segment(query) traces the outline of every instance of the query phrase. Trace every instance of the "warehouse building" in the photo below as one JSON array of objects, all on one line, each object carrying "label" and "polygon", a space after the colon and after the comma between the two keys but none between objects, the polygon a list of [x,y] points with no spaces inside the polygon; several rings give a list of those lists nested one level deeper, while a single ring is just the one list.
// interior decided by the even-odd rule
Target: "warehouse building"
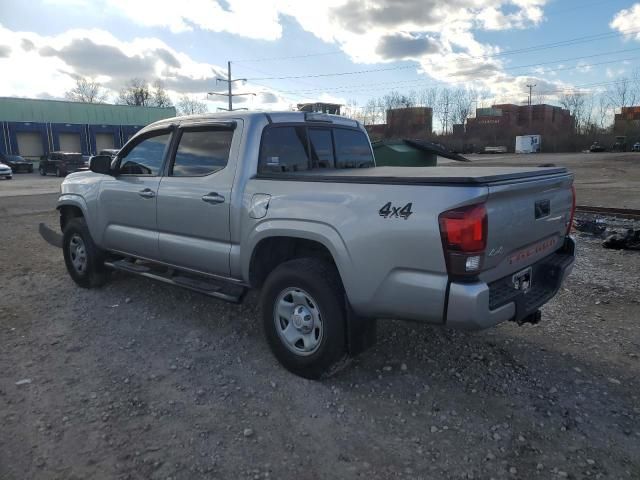
[{"label": "warehouse building", "polygon": [[176,116],[175,107],[166,108],[97,104],[64,101],[0,97],[0,153],[13,154],[36,160],[52,151],[80,152],[84,155],[92,155],[103,149],[112,148],[120,148],[141,128],[155,121]]}]

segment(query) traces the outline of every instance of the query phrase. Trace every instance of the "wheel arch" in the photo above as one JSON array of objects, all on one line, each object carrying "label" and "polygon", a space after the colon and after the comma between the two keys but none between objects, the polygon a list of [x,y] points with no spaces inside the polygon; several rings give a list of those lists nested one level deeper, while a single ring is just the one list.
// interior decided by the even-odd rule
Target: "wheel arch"
[{"label": "wheel arch", "polygon": [[337,231],[329,226],[313,222],[268,221],[268,224],[256,229],[245,246],[250,253],[245,256],[242,271],[244,279],[253,287],[260,287],[270,272],[281,263],[296,258],[311,257],[322,258],[331,262],[336,268],[348,297],[350,283],[351,261],[347,248]]},{"label": "wheel arch", "polygon": [[[79,196],[64,194],[59,199],[56,208],[59,212],[60,216],[60,226],[62,232],[70,219],[81,217],[88,221],[88,211],[87,206],[83,198]],[[87,221],[88,227],[90,223]]]}]

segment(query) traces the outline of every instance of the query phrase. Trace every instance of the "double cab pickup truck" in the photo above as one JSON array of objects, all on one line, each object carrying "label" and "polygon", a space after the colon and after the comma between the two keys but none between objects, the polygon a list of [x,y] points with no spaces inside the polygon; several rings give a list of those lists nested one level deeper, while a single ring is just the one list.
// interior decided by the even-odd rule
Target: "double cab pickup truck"
[{"label": "double cab pickup truck", "polygon": [[70,277],[82,288],[100,287],[114,268],[237,303],[249,289],[260,289],[261,319],[270,348],[284,367],[301,376],[315,379],[331,373],[347,358],[374,344],[378,318],[407,319],[461,329],[485,329],[507,321],[536,323],[540,318],[540,307],[554,296],[573,266],[575,243],[569,234],[576,202],[572,175],[562,168],[425,167],[377,167],[367,133],[359,122],[338,116],[298,112],[274,113],[234,112],[164,119],[141,130],[114,156],[93,156],[89,171],[73,173],[63,181],[58,204],[64,258]]}]

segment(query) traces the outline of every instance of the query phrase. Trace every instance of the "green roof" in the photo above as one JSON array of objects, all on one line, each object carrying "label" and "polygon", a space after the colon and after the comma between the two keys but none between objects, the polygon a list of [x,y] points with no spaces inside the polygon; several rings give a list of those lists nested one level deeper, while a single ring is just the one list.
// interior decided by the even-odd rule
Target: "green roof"
[{"label": "green roof", "polygon": [[133,125],[144,126],[159,120],[176,116],[175,108],[144,107],[103,104],[95,104],[66,101],[0,97],[0,121],[17,122],[59,123],[104,125]]}]

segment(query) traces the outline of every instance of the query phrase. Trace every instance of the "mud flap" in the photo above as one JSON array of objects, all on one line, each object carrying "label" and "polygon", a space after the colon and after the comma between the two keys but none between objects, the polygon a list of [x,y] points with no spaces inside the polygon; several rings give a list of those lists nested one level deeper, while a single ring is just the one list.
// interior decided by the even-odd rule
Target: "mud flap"
[{"label": "mud flap", "polygon": [[63,238],[61,234],[53,230],[43,223],[39,223],[39,232],[43,239],[48,243],[53,246],[58,248],[62,248],[62,244]]},{"label": "mud flap", "polygon": [[352,309],[347,301],[346,307],[347,331],[347,348],[350,356],[355,356],[374,346],[377,340],[377,320],[372,318],[359,316]]}]

